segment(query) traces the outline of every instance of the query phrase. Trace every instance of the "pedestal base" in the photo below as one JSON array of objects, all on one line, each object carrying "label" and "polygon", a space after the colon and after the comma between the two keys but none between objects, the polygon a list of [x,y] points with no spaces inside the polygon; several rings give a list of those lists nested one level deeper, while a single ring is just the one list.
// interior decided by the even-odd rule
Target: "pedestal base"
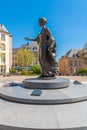
[{"label": "pedestal base", "polygon": [[8,100],[14,102],[25,104],[31,104],[35,105],[33,104],[41,105],[39,104],[44,105],[49,105],[62,104],[73,103],[82,101],[87,100],[87,85],[83,84],[79,85],[76,85],[72,83],[70,83],[70,86],[66,88],[60,89],[28,89],[24,88],[19,85],[14,87],[13,86],[3,87],[2,88],[1,90],[0,88],[0,97],[6,100]]},{"label": "pedestal base", "polygon": [[33,78],[31,79],[25,79],[24,83],[24,87],[26,88],[33,89],[38,89],[36,88],[41,89],[56,89],[69,87],[69,83],[70,83],[69,79],[61,78],[57,78],[50,80],[40,80],[37,78]]}]

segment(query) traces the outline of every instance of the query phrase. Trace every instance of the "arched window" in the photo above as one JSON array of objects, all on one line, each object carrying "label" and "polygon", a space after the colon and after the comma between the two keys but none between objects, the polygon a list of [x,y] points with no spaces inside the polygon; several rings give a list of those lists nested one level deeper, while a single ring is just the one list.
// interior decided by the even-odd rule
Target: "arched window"
[{"label": "arched window", "polygon": [[4,41],[5,41],[5,34],[1,34],[1,40]]}]

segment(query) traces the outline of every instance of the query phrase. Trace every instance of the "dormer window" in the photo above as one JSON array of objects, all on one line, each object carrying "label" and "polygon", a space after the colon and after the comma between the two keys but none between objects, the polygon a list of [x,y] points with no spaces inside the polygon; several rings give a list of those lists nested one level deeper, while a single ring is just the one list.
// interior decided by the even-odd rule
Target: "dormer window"
[{"label": "dormer window", "polygon": [[34,45],[33,50],[37,50],[37,47],[35,46]]},{"label": "dormer window", "polygon": [[5,34],[1,34],[1,40],[4,41],[5,41]]},{"label": "dormer window", "polygon": [[73,54],[73,57],[77,57],[77,55],[75,54]]}]

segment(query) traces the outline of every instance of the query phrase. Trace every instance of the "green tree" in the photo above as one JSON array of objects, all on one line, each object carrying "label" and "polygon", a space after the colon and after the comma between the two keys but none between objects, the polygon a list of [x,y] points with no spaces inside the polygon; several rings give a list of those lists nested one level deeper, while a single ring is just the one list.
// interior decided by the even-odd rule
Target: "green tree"
[{"label": "green tree", "polygon": [[40,66],[36,64],[37,65],[32,66],[31,68],[33,72],[33,73],[40,74],[41,74],[41,67]]},{"label": "green tree", "polygon": [[79,74],[84,74],[82,75],[86,74],[87,76],[87,68],[84,68],[80,70],[76,73]]},{"label": "green tree", "polygon": [[20,66],[31,66],[35,61],[35,57],[34,52],[25,48],[26,49],[22,49],[18,50],[17,55],[17,59],[19,67]]}]

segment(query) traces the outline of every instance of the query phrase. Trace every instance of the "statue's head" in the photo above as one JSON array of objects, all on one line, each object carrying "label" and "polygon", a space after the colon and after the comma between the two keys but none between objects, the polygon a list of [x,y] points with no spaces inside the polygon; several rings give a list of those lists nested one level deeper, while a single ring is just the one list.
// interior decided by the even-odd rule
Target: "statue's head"
[{"label": "statue's head", "polygon": [[39,18],[39,26],[44,26],[47,22],[46,18]]}]

